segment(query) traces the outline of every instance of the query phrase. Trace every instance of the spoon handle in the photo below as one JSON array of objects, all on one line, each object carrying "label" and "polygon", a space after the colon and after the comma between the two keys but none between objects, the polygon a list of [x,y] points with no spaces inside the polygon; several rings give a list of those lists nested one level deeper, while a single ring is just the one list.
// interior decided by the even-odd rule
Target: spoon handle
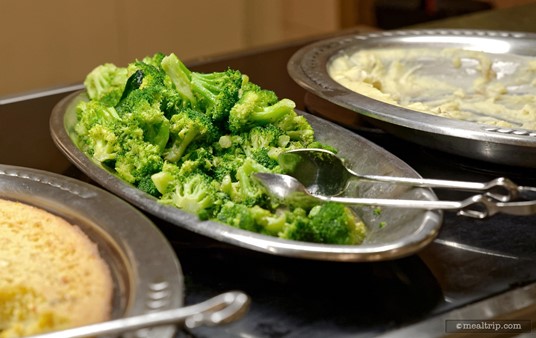
[{"label": "spoon handle", "polygon": [[181,323],[185,323],[189,327],[196,327],[202,325],[212,326],[227,323],[239,318],[244,313],[249,303],[249,298],[246,294],[236,291],[231,291],[219,295],[200,303],[189,306],[168,310],[155,312],[88,325],[70,329],[32,336],[27,338],[73,338],[92,337],[107,334],[117,334],[144,328]]},{"label": "spoon handle", "polygon": [[478,194],[461,201],[441,201],[419,200],[386,199],[341,197],[332,196],[312,195],[316,198],[323,201],[328,202],[328,201],[354,205],[403,208],[433,210],[446,210],[457,211],[458,215],[481,219],[494,215],[500,212],[515,215],[529,215],[536,214],[536,200],[513,202],[506,203],[497,201],[483,194]]},{"label": "spoon handle", "polygon": [[467,191],[477,191],[483,193],[494,199],[502,202],[506,202],[517,198],[520,193],[520,187],[510,180],[506,178],[502,177],[494,179],[488,182],[472,182],[449,180],[399,177],[393,176],[363,175],[356,173],[348,168],[349,172],[358,179],[372,181],[406,184],[418,187],[455,189]]}]

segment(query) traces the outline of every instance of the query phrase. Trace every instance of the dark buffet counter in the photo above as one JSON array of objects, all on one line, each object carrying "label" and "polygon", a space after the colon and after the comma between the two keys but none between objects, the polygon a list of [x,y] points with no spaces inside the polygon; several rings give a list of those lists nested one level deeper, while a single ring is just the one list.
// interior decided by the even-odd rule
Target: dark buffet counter
[{"label": "dark buffet counter", "polygon": [[[391,261],[375,263],[326,262],[274,256],[250,251],[208,239],[153,218],[176,250],[185,278],[185,304],[193,304],[225,291],[236,289],[246,292],[252,299],[251,308],[244,318],[227,326],[180,331],[177,337],[320,337],[426,336],[431,337],[448,336],[446,321],[452,319],[496,320],[503,319],[531,320],[533,331],[536,324],[536,216],[514,216],[498,215],[486,220],[467,219],[446,212],[441,231],[437,239],[417,255]],[[309,95],[291,80],[287,73],[286,64],[291,55],[311,39],[189,62],[191,69],[202,71],[215,71],[230,67],[239,69],[257,83],[295,101],[298,108],[337,121],[388,150],[405,161],[424,177],[484,181],[500,176],[507,176],[519,184],[536,186],[536,177],[534,169],[494,165],[446,154],[401,141],[360,121],[356,115],[350,116]],[[88,181],[55,147],[49,135],[48,120],[52,107],[63,97],[81,87],[77,85],[0,99],[0,163],[41,169]],[[525,19],[516,20],[521,26],[514,26],[513,18],[524,11],[518,9],[488,12],[429,25],[446,28],[471,28],[488,29],[531,30]],[[437,191],[439,198],[452,198],[453,194]],[[536,6],[526,6],[525,12],[531,11],[536,14]],[[343,33],[360,31],[355,29]]]}]

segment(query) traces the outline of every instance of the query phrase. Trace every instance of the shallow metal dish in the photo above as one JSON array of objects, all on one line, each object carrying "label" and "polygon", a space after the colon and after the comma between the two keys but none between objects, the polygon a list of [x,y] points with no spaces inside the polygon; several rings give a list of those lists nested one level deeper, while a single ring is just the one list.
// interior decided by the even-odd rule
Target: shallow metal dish
[{"label": "shallow metal dish", "polygon": [[486,52],[494,54],[498,61],[512,55],[536,56],[536,34],[511,32],[464,30],[402,30],[342,36],[323,40],[304,47],[296,52],[288,62],[288,74],[300,85],[315,95],[348,110],[348,114],[358,113],[371,123],[400,138],[428,147],[454,154],[485,161],[513,166],[536,167],[536,131],[507,128],[501,128],[435,116],[388,104],[351,91],[333,80],[328,73],[327,67],[334,58],[342,53],[351,53],[361,49],[391,48],[461,48]]},{"label": "shallow metal dish", "polygon": [[[368,225],[369,235],[363,245],[352,246],[317,244],[286,240],[242,230],[223,224],[211,221],[200,221],[196,215],[186,213],[174,207],[161,204],[153,197],[131,186],[94,162],[78,149],[74,141],[76,137],[73,127],[77,119],[75,109],[76,103],[86,98],[84,92],[76,92],[63,99],[54,107],[50,120],[51,135],[55,143],[68,159],[92,179],[107,189],[128,201],[142,210],[173,224],[217,240],[250,249],[271,254],[312,259],[342,261],[370,261],[391,259],[412,254],[424,247],[436,237],[442,221],[442,213],[433,211],[384,209],[379,216],[372,208],[360,208],[356,211]],[[390,153],[355,134],[332,123],[305,113],[299,112],[307,117],[316,132],[317,138],[338,148],[342,156],[348,160],[352,168],[364,173],[385,174],[412,177],[420,177],[417,173],[405,163]],[[360,189],[361,194],[366,197],[411,198],[426,200],[437,200],[436,196],[430,189],[398,187],[386,184],[365,184]],[[381,227],[382,222],[387,225]]]},{"label": "shallow metal dish", "polygon": [[[81,228],[98,247],[101,255],[110,267],[114,284],[112,319],[141,314],[161,310],[173,309],[183,305],[183,289],[184,285],[182,273],[179,263],[172,249],[165,238],[149,219],[129,204],[117,197],[95,186],[67,177],[44,171],[14,166],[0,165],[0,198],[17,201],[37,207],[62,217],[72,224]],[[174,336],[176,329],[174,325],[148,329],[144,337],[153,338],[170,338]]]}]

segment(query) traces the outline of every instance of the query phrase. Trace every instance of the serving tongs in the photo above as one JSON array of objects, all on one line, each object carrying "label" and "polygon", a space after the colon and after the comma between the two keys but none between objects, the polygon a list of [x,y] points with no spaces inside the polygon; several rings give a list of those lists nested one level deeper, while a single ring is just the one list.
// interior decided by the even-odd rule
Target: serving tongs
[{"label": "serving tongs", "polygon": [[92,324],[59,331],[36,335],[29,336],[28,338],[80,338],[123,333],[151,327],[184,323],[185,327],[192,328],[203,326],[213,326],[227,324],[239,319],[246,313],[249,307],[250,299],[247,295],[239,291],[230,291],[221,294],[197,304],[173,309],[159,311]]},{"label": "serving tongs", "polygon": [[[481,219],[500,213],[519,215],[530,215],[536,213],[536,188],[517,185],[507,178],[498,178],[486,183],[431,179],[427,179],[359,174],[347,167],[342,159],[329,150],[308,148],[291,150],[283,153],[279,156],[279,163],[287,174],[258,173],[254,174],[254,178],[263,185],[269,194],[287,204],[302,205],[311,205],[330,201],[353,205],[405,208],[432,210],[446,210],[457,211],[458,215]],[[368,198],[340,196],[354,179],[369,182],[381,182],[410,185],[416,187],[441,188],[480,192],[480,194],[474,195],[461,201],[440,201]]]}]

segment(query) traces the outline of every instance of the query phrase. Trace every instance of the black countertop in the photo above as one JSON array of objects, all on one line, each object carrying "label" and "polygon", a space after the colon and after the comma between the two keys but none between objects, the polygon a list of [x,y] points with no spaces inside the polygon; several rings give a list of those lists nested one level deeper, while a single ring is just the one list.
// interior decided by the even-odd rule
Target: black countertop
[{"label": "black countertop", "polygon": [[[240,289],[252,297],[251,309],[242,320],[222,327],[181,330],[177,337],[374,337],[381,334],[397,336],[446,336],[445,322],[449,319],[495,320],[504,318],[536,321],[536,216],[521,217],[498,215],[486,220],[467,219],[446,212],[441,232],[435,241],[416,255],[391,261],[371,263],[323,262],[281,257],[249,251],[197,235],[149,216],[165,234],[176,251],[184,273],[186,304],[193,304],[224,291]],[[63,97],[81,86],[68,87],[0,100],[0,161],[5,164],[38,168],[88,181],[54,146],[48,132],[48,117],[53,106]],[[519,184],[536,185],[535,170],[494,165],[461,158],[404,142],[367,125],[344,122],[348,127],[403,159],[425,177],[485,181],[498,176],[508,176]],[[309,41],[302,41],[192,62],[188,65],[198,71],[214,71],[232,67],[240,70],[261,86],[275,90],[279,96],[293,99],[299,108],[335,120],[341,115],[329,115],[329,108],[308,95],[289,78],[286,69],[287,61],[294,52]],[[451,193],[436,191],[440,198],[454,197]]]}]

